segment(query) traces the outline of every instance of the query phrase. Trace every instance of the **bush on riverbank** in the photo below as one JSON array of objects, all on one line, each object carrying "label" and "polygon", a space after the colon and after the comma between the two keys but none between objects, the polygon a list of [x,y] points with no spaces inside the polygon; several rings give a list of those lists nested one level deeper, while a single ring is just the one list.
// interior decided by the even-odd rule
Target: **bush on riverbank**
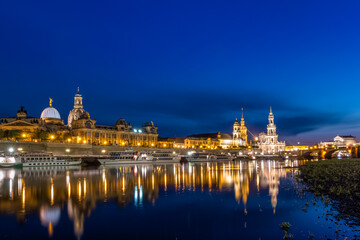
[{"label": "bush on riverbank", "polygon": [[341,213],[345,213],[357,218],[360,218],[360,159],[334,159],[330,160],[327,160],[315,162],[309,162],[300,167],[300,173],[299,177],[312,193],[318,196],[329,196],[331,199],[336,200],[336,206]]}]

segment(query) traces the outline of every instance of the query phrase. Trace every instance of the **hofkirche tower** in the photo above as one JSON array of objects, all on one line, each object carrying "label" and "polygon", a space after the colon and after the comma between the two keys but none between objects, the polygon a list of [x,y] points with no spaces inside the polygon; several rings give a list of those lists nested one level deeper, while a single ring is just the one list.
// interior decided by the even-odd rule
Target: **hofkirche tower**
[{"label": "hofkirche tower", "polygon": [[233,125],[233,145],[237,147],[238,146],[242,146],[247,144],[247,128],[245,125],[245,121],[243,115],[243,108],[242,111],[242,118],[241,116],[240,125],[239,123],[237,119],[237,117]]},{"label": "hofkirche tower", "polygon": [[245,125],[245,121],[243,115],[243,107],[242,109],[242,115],[240,123],[240,136],[245,142],[246,144],[247,142],[247,127]]}]

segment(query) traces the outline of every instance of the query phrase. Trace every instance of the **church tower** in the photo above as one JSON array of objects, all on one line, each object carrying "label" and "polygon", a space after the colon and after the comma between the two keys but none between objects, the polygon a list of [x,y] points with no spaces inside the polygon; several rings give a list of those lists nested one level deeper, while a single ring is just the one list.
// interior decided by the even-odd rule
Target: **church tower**
[{"label": "church tower", "polygon": [[82,98],[83,100],[82,96],[79,91],[79,86],[77,89],[77,93],[75,94],[74,101],[74,109],[78,109],[80,108],[82,109],[83,107],[82,102]]},{"label": "church tower", "polygon": [[240,123],[240,136],[244,141],[246,145],[247,143],[247,127],[245,125],[245,121],[243,115],[243,107],[242,109],[242,115]]},{"label": "church tower", "polygon": [[270,106],[270,111],[268,119],[269,123],[267,126],[267,142],[270,144],[279,142],[278,141],[278,135],[276,133],[276,125],[274,123],[274,116],[272,112],[272,108]]},{"label": "church tower", "polygon": [[238,121],[237,118],[236,119],[233,125],[233,138],[234,146],[238,146],[239,145],[240,131],[240,126]]},{"label": "church tower", "polygon": [[74,120],[85,119],[90,119],[90,117],[89,113],[84,110],[83,107],[83,98],[79,91],[79,86],[75,95],[74,100],[74,107],[70,112],[68,116],[68,126],[73,128],[72,123]]}]

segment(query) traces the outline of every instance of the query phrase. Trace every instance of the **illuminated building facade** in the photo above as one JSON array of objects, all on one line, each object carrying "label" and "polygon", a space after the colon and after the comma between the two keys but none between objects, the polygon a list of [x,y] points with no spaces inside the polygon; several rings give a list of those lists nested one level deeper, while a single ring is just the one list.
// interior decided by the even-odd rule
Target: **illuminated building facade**
[{"label": "illuminated building facade", "polygon": [[307,145],[296,145],[292,146],[287,146],[285,147],[285,151],[304,151],[309,150],[309,146]]},{"label": "illuminated building facade", "polygon": [[[224,134],[219,132],[217,133],[209,133],[192,135],[188,136],[185,140],[185,148],[207,149],[227,149],[232,148],[234,147],[234,143],[233,136],[230,134]],[[243,143],[243,140],[239,142]]]},{"label": "illuminated building facade", "polygon": [[156,147],[158,135],[157,128],[153,123],[146,122],[141,128],[133,128],[131,124],[125,121],[125,119],[121,118],[117,120],[114,126],[98,125],[95,119],[91,119],[89,113],[83,109],[83,99],[79,91],[79,89],[74,98],[74,109],[70,111],[68,118],[68,124],[74,137],[76,135],[75,141],[82,143],[106,145],[133,146]]},{"label": "illuminated building facade", "polygon": [[278,153],[282,151],[285,151],[285,142],[282,142],[278,141],[278,136],[276,132],[276,126],[274,123],[274,115],[273,115],[271,107],[270,106],[270,111],[268,119],[269,120],[269,124],[267,126],[267,133],[260,133],[259,136],[259,147],[262,151],[264,153],[269,154]]},{"label": "illuminated building facade", "polygon": [[333,141],[320,142],[319,145],[320,148],[329,147],[336,147],[338,148],[352,146],[356,145],[356,137],[355,137],[351,135],[345,136],[341,136],[337,135],[333,140]]},{"label": "illuminated building facade", "polygon": [[36,133],[45,132],[59,135],[64,135],[65,133],[69,133],[70,129],[66,126],[60,116],[59,112],[52,105],[53,100],[50,99],[49,107],[45,108],[42,112],[39,118],[37,117],[32,117],[28,116],[27,111],[22,106],[17,112],[16,117],[5,117],[1,119],[0,126],[0,131],[17,131],[20,133],[16,137],[17,140],[35,140],[39,138]]},{"label": "illuminated building facade", "polygon": [[239,123],[237,119],[235,121],[233,125],[233,145],[234,147],[245,146],[247,145],[247,128],[245,125],[245,121],[243,115],[243,108],[242,110],[242,114],[240,124]]},{"label": "illuminated building facade", "polygon": [[0,129],[4,131],[9,130],[19,130],[27,132],[33,132],[37,130],[45,130],[45,123],[41,118],[28,116],[27,112],[24,108],[23,105],[17,112],[17,113],[16,117],[7,117],[1,118]]},{"label": "illuminated building facade", "polygon": [[[18,111],[16,117],[6,117],[1,119],[0,130],[5,131],[18,131],[19,136],[8,138],[9,139],[34,141],[41,140],[50,140],[60,142],[71,142],[89,144],[131,146],[156,147],[158,135],[156,126],[151,122],[147,122],[141,127],[137,128],[133,128],[131,124],[127,122],[122,118],[118,119],[114,126],[97,125],[95,119],[91,119],[89,113],[83,109],[83,98],[78,89],[74,99],[74,107],[70,112],[68,116],[68,125],[66,126],[61,118],[60,114],[57,109],[53,107],[53,101],[51,98],[49,106],[42,111],[40,118],[34,117],[29,117],[23,107]],[[43,133],[47,133],[46,137],[37,136]]]}]

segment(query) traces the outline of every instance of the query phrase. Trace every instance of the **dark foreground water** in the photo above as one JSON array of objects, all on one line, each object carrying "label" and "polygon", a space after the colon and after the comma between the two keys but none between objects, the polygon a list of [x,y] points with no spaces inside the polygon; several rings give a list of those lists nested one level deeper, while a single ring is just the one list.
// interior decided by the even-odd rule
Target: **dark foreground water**
[{"label": "dark foreground water", "polygon": [[349,227],[341,220],[337,220],[335,211],[310,193],[302,193],[295,179],[297,172],[296,168],[285,168],[285,166],[296,166],[301,162],[252,161],[254,162],[227,162],[192,164],[119,166],[111,168],[84,169],[77,167],[10,169],[0,169],[0,239],[177,239],[282,239],[284,235],[279,226],[283,221],[291,224],[290,233],[297,239],[350,239],[357,238],[359,227]]}]

